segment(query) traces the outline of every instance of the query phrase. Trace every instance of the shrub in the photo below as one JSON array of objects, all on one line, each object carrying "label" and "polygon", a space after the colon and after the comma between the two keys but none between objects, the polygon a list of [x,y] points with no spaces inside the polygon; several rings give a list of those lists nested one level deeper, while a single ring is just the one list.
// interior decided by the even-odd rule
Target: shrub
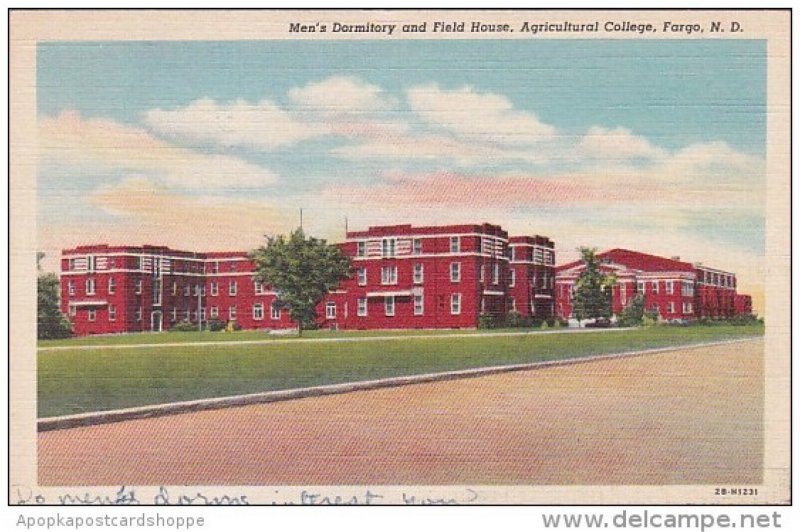
[{"label": "shrub", "polygon": [[528,318],[523,316],[517,312],[513,311],[507,314],[505,321],[505,327],[515,328],[528,327],[531,325],[531,320]]},{"label": "shrub", "polygon": [[633,297],[622,311],[621,311],[617,322],[620,327],[633,327],[642,325],[644,316],[644,297],[640,294]]},{"label": "shrub", "polygon": [[192,323],[188,320],[181,320],[173,325],[169,330],[176,332],[187,332],[196,331],[198,328],[197,324]]},{"label": "shrub", "polygon": [[549,325],[548,320],[543,320],[540,327],[542,330],[546,330],[550,328],[550,323]]},{"label": "shrub", "polygon": [[496,320],[494,316],[489,314],[481,314],[478,319],[478,329],[492,329],[496,327]]},{"label": "shrub", "polygon": [[649,310],[644,312],[642,320],[642,325],[646,327],[650,327],[658,324],[659,320],[659,315],[658,311],[654,310]]},{"label": "shrub", "polygon": [[206,328],[207,330],[215,332],[224,330],[226,326],[226,323],[219,319],[215,318],[210,320],[206,324]]}]

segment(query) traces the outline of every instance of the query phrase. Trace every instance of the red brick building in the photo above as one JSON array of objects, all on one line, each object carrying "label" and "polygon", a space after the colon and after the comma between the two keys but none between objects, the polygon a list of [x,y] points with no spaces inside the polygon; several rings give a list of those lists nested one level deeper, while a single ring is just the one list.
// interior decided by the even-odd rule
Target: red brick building
[{"label": "red brick building", "polygon": [[[340,249],[352,259],[353,275],[323,300],[316,311],[321,328],[363,329],[444,328],[475,328],[480,314],[490,314],[500,323],[512,308],[524,316],[552,317],[553,305],[554,261],[553,242],[544,237],[514,237],[510,245],[508,235],[500,226],[484,224],[425,227],[405,225],[371,227],[365,231],[349,232]],[[245,252],[194,253],[156,246],[141,247],[97,245],[63,250],[61,270],[61,306],[73,322],[76,335],[167,330],[179,322],[234,321],[244,329],[279,329],[295,327],[287,310],[275,305],[276,293],[253,280],[254,265]]]},{"label": "red brick building", "polygon": [[[636,294],[643,294],[645,309],[657,311],[663,320],[692,320],[700,318],[721,319],[752,312],[750,296],[736,294],[736,276],[732,273],[682,261],[678,257],[666,258],[624,249],[614,249],[597,255],[601,271],[615,274],[617,281],[612,290],[612,313],[617,316]],[[572,316],[572,301],[576,281],[585,268],[580,260],[557,267],[556,277],[556,314],[564,320]]]}]

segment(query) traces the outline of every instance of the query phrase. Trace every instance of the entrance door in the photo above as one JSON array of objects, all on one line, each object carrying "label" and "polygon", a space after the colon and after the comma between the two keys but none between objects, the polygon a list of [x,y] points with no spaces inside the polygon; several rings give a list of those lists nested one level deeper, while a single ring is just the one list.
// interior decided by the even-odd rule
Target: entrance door
[{"label": "entrance door", "polygon": [[156,332],[162,332],[162,311],[153,311],[151,314],[151,331]]}]

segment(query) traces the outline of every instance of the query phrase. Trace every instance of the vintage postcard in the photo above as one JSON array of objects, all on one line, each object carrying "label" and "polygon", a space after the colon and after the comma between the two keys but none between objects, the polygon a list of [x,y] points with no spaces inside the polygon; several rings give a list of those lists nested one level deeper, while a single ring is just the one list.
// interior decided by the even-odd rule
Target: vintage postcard
[{"label": "vintage postcard", "polygon": [[790,500],[790,10],[680,10],[357,10],[33,11],[10,12],[10,504],[788,504]]}]

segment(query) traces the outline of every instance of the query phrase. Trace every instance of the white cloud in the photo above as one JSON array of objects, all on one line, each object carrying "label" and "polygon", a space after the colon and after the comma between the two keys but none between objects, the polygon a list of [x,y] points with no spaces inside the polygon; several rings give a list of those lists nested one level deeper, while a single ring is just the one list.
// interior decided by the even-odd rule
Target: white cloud
[{"label": "white cloud", "polygon": [[643,137],[634,135],[630,130],[622,127],[611,129],[596,126],[590,128],[579,144],[579,148],[592,157],[614,160],[621,160],[637,158],[643,158],[650,159],[663,157],[667,155],[666,151],[653,145],[650,141]]},{"label": "white cloud", "polygon": [[249,146],[266,150],[271,150],[296,143],[303,140],[326,134],[328,130],[322,124],[299,120],[290,113],[267,99],[255,104],[249,104],[241,100],[228,104],[221,104],[209,99],[199,99],[184,107],[168,110],[156,109],[146,112],[146,121],[157,132],[172,137],[214,143],[224,146]]},{"label": "white cloud", "polygon": [[176,146],[153,136],[143,129],[125,125],[106,119],[84,119],[76,112],[65,112],[55,117],[46,117],[39,120],[38,135],[39,154],[43,162],[65,166],[74,166],[83,170],[90,168],[100,172],[112,170],[130,172],[155,176],[169,184],[192,189],[214,189],[259,187],[277,182],[277,177],[272,171],[231,156],[206,154]]},{"label": "white cloud", "polygon": [[396,108],[398,104],[396,99],[384,93],[381,87],[368,83],[358,78],[349,76],[334,76],[318,82],[305,85],[307,86],[291,89],[288,93],[289,97],[299,111],[306,111],[310,110],[327,114],[352,113],[363,113],[390,110]]},{"label": "white cloud", "polygon": [[427,123],[447,129],[459,136],[491,143],[507,144],[511,145],[536,143],[549,138],[555,134],[555,130],[552,126],[542,123],[534,113],[514,109],[512,104],[505,96],[489,93],[479,93],[469,86],[453,90],[443,90],[435,84],[410,88],[407,93],[410,108]]}]

